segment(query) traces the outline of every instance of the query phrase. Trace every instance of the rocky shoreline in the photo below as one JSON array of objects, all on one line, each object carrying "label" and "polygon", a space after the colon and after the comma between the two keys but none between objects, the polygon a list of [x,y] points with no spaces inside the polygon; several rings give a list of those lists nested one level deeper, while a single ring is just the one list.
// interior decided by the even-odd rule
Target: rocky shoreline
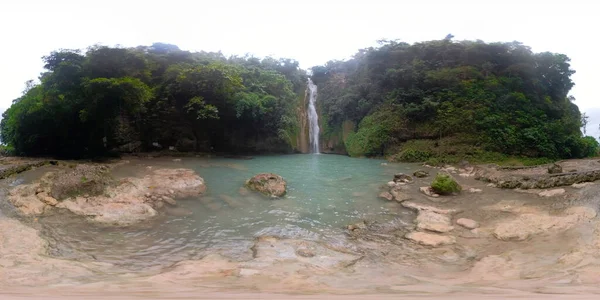
[{"label": "rocky shoreline", "polygon": [[[597,252],[600,248],[600,228],[596,208],[600,200],[595,198],[598,186],[592,183],[575,187],[565,187],[561,193],[534,194],[502,189],[481,180],[482,167],[466,167],[459,168],[449,167],[442,169],[426,167],[413,174],[396,174],[388,183],[383,183],[379,201],[394,211],[414,214],[413,223],[363,221],[348,225],[346,229],[347,242],[341,243],[282,238],[275,236],[259,236],[250,244],[248,259],[237,261],[217,253],[211,253],[194,260],[184,260],[162,270],[134,275],[113,265],[95,261],[70,261],[48,256],[48,244],[37,231],[14,219],[0,218],[0,235],[5,239],[0,248],[0,265],[8,276],[0,277],[0,286],[36,286],[54,284],[79,284],[98,274],[115,274],[109,279],[102,279],[107,285],[111,282],[123,286],[138,284],[192,286],[199,282],[223,288],[279,292],[284,291],[362,293],[366,291],[401,291],[403,286],[429,284],[461,287],[476,285],[500,286],[513,284],[527,278],[535,278],[537,282],[524,286],[525,290],[553,286],[557,281],[577,285],[594,285],[600,283]],[[97,223],[120,226],[126,226],[153,218],[161,208],[177,204],[177,199],[200,195],[206,191],[204,180],[189,169],[148,169],[144,176],[122,178],[113,182],[103,182],[104,174],[110,168],[102,165],[80,165],[72,168],[64,166],[43,176],[40,180],[12,187],[8,198],[23,215],[38,216],[54,209],[63,209]],[[79,186],[88,182],[72,181],[66,175],[72,172],[77,180],[85,173],[87,179],[102,187],[101,192],[71,196],[65,186]],[[444,195],[432,185],[437,173],[441,173],[460,184],[460,191]],[[280,177],[259,174],[254,182],[264,183],[266,193],[282,194],[281,185],[276,188],[270,184],[281,183]],[[514,176],[518,172],[526,172],[521,176],[532,176],[540,168],[528,168],[517,170],[499,170]],[[593,162],[585,162],[586,166],[595,167]],[[567,161],[563,168],[575,164]],[[580,172],[594,172],[583,168]],[[550,177],[563,174],[540,175]]]},{"label": "rocky shoreline", "polygon": [[502,167],[494,165],[486,166],[479,166],[475,178],[482,181],[491,183],[500,188],[511,189],[542,189],[565,186],[600,180],[600,162],[596,160],[584,159],[586,160],[578,160],[564,161],[549,165],[525,167]]}]

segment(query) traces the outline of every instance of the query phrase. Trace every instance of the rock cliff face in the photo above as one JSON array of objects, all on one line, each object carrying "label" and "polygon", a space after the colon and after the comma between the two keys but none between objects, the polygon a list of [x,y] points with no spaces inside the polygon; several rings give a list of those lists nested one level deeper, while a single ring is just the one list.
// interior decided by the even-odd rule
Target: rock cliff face
[{"label": "rock cliff face", "polygon": [[351,132],[354,132],[356,124],[352,121],[347,120],[342,123],[341,128],[336,128],[328,130],[321,136],[321,152],[324,153],[339,154],[346,155],[348,154],[344,143],[346,139]]},{"label": "rock cliff face", "polygon": [[297,117],[299,126],[298,130],[297,141],[297,151],[304,153],[309,153],[309,132],[307,106],[308,108],[308,95],[306,95],[298,102],[297,113]]}]

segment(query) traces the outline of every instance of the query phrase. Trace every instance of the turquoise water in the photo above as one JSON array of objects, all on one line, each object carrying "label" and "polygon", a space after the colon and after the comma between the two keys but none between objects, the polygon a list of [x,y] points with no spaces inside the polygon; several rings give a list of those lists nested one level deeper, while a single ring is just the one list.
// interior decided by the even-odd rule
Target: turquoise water
[{"label": "turquoise water", "polygon": [[[384,221],[407,217],[407,213],[399,208],[397,204],[378,199],[379,187],[389,181],[396,172],[411,172],[416,165],[388,164],[382,160],[349,158],[344,155],[309,155],[260,156],[250,160],[215,158],[182,158],[180,162],[172,159],[146,159],[134,160],[115,170],[116,176],[139,176],[151,168],[165,168],[181,167],[194,169],[204,179],[207,186],[207,192],[203,197],[179,200],[177,209],[166,210],[164,216],[151,223],[124,229],[106,228],[95,226],[79,226],[81,220],[72,219],[73,226],[65,225],[65,218],[50,217],[43,220],[45,234],[54,238],[53,248],[57,255],[74,256],[90,255],[96,259],[135,268],[140,267],[159,266],[181,260],[200,257],[209,252],[217,251],[231,258],[241,260],[250,258],[252,242],[255,237],[265,235],[316,240],[326,240],[331,243],[345,243],[344,226],[364,219]],[[260,172],[271,172],[283,176],[288,184],[288,194],[280,199],[273,199],[242,189],[246,179]]]}]

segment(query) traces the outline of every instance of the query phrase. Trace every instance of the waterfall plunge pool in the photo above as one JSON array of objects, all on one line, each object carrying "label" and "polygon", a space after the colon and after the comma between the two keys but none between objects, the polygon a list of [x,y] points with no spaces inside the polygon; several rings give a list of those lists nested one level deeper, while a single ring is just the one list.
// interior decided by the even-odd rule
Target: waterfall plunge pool
[{"label": "waterfall plunge pool", "polygon": [[[181,260],[200,258],[209,253],[218,253],[235,260],[251,259],[251,247],[256,236],[274,235],[279,237],[323,241],[332,244],[346,244],[344,229],[346,225],[362,220],[410,222],[414,216],[410,211],[399,209],[397,204],[378,199],[379,187],[391,179],[396,172],[410,173],[419,166],[411,164],[382,164],[384,160],[352,158],[338,155],[298,154],[299,155],[258,156],[251,160],[242,160],[219,158],[184,158],[180,160],[169,158],[131,159],[130,163],[114,168],[114,177],[140,176],[149,168],[191,168],[204,178],[207,188],[206,194],[200,197],[180,200],[176,209],[166,209],[155,221],[125,228],[105,227],[89,224],[74,216],[61,214],[40,218],[42,233],[51,242],[52,254],[71,259],[94,257],[97,261],[107,262],[132,270],[161,268]],[[271,172],[283,176],[288,184],[288,193],[283,199],[270,199],[262,195],[242,189],[246,179],[260,172]]]}]

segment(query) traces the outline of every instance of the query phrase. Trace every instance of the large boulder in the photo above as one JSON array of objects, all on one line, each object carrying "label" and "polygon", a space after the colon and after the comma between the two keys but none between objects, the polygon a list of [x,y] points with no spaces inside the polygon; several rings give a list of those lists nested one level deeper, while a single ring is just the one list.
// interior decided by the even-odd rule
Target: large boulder
[{"label": "large boulder", "polygon": [[398,173],[394,175],[394,179],[393,181],[397,183],[399,182],[404,183],[411,183],[413,182],[413,178],[410,176],[406,174],[402,173]]},{"label": "large boulder", "polygon": [[418,178],[424,178],[429,176],[429,173],[426,171],[422,170],[418,170],[414,172],[413,175],[414,176]]},{"label": "large boulder", "polygon": [[249,189],[259,192],[272,197],[281,197],[285,195],[287,187],[286,181],[280,176],[276,174],[270,173],[260,173],[247,180],[245,184]]},{"label": "large boulder", "polygon": [[548,167],[548,173],[551,174],[556,174],[563,173],[563,171],[562,166],[561,166],[557,164],[552,164],[552,165]]}]

